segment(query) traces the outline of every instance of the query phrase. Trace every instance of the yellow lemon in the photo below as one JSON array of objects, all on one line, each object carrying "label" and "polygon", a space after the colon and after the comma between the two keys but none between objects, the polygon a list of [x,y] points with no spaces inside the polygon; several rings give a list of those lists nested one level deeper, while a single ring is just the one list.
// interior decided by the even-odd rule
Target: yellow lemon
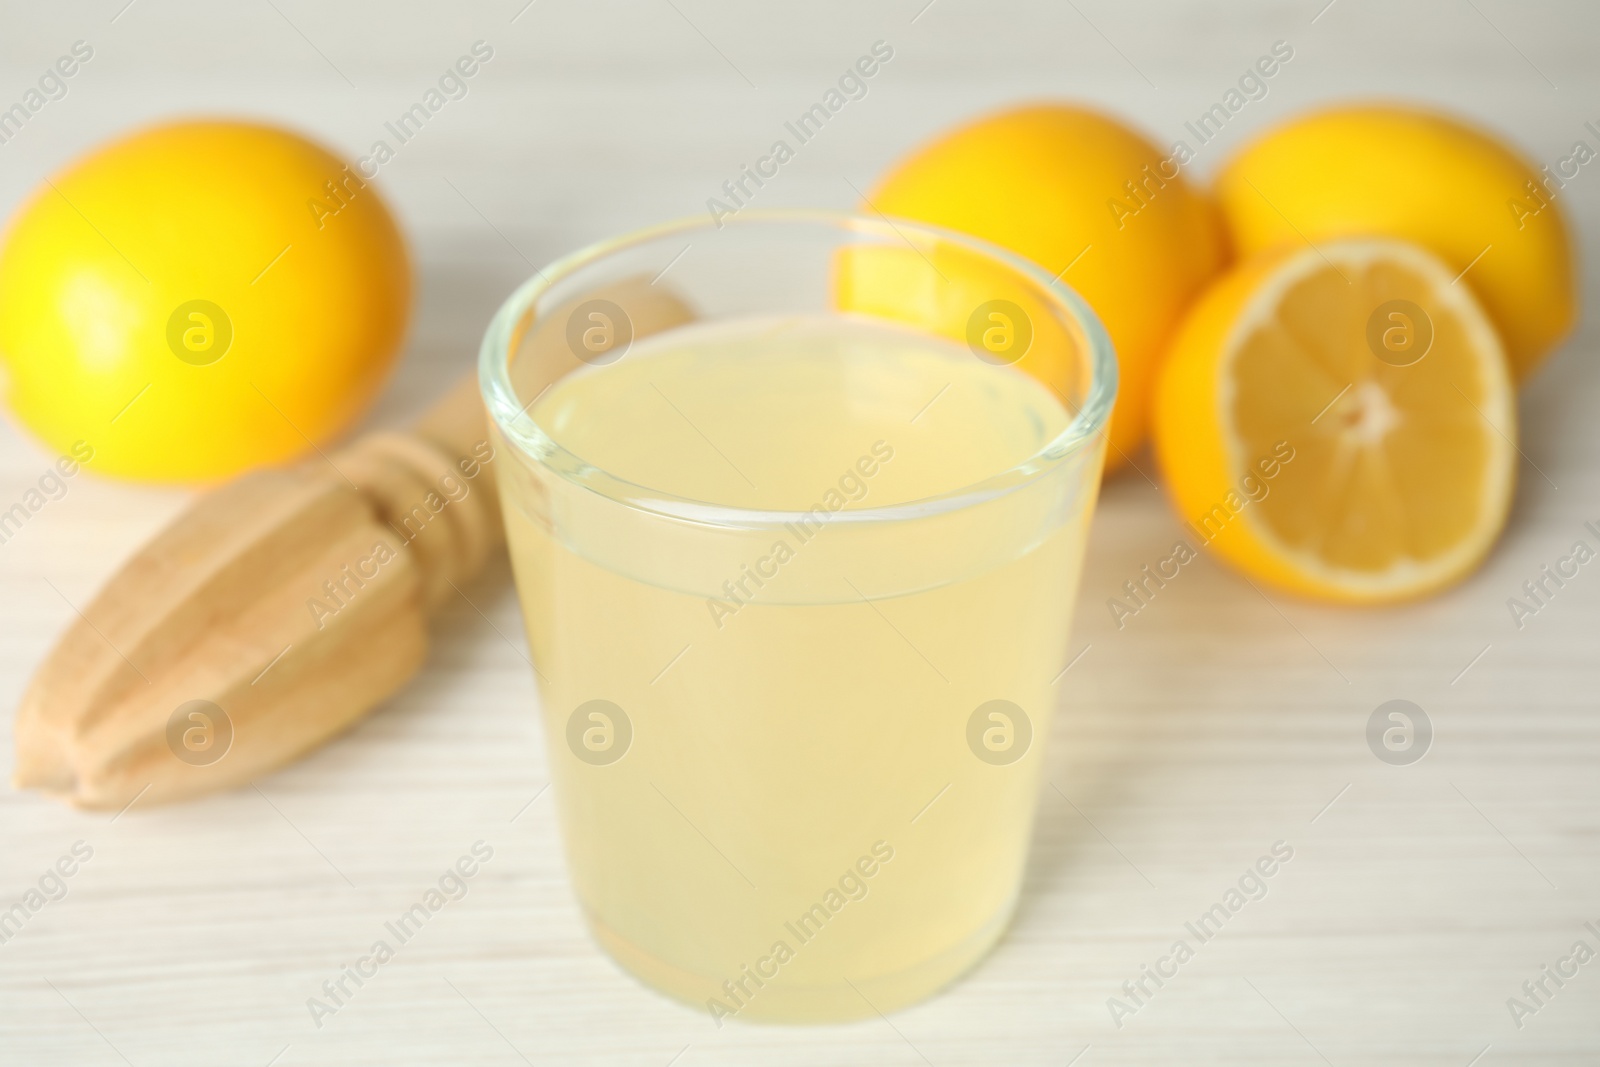
[{"label": "yellow lemon", "polygon": [[[1182,159],[1167,157],[1125,125],[1088,109],[1038,104],[996,114],[956,130],[919,149],[893,169],[867,197],[869,210],[924,222],[983,238],[1033,261],[1081,294],[1100,318],[1116,349],[1121,382],[1109,434],[1108,469],[1123,461],[1143,440],[1147,427],[1149,395],[1157,360],[1186,304],[1221,266],[1224,256],[1220,225],[1213,207],[1181,176]],[[950,336],[965,337],[974,308],[995,296],[980,271],[952,277],[952,295],[940,300],[945,318],[926,325]],[[896,271],[876,278],[863,266],[843,300],[845,307],[885,309],[919,300],[897,290]]]},{"label": "yellow lemon", "polygon": [[1417,245],[1381,239],[1353,239],[1320,246],[1278,249],[1241,265],[1210,288],[1185,319],[1163,368],[1154,403],[1153,440],[1172,498],[1195,538],[1248,575],[1300,594],[1342,602],[1377,603],[1419,596],[1453,583],[1478,566],[1504,524],[1512,495],[1517,454],[1514,393],[1498,337],[1477,300],[1447,265]]},{"label": "yellow lemon", "polygon": [[898,242],[848,244],[835,255],[833,277],[835,304],[861,314],[904,322],[963,342],[976,357],[995,366],[1013,366],[1049,386],[1069,411],[1075,412],[1085,403],[1092,388],[1092,342],[1078,323],[1056,312],[1053,297],[1031,277],[1009,269],[988,256],[941,237],[928,240],[919,233],[914,240],[897,227]]},{"label": "yellow lemon", "polygon": [[208,481],[292,457],[333,436],[365,408],[382,382],[402,339],[411,292],[406,248],[390,214],[370,183],[327,151],[288,131],[240,122],[207,121],[161,125],[103,147],[47,181],[12,219],[0,259],[0,345],[10,406],[23,423],[57,451],[92,449],[94,470],[132,478],[176,482]]},{"label": "yellow lemon", "polygon": [[1548,187],[1540,170],[1496,138],[1449,117],[1416,108],[1374,105],[1330,110],[1291,122],[1249,144],[1220,174],[1215,187],[1238,253],[1243,257],[1277,244],[1315,242],[1365,234],[1409,240],[1430,249],[1471,286],[1500,332],[1516,379],[1523,380],[1572,327],[1579,303],[1572,246],[1554,175]]}]

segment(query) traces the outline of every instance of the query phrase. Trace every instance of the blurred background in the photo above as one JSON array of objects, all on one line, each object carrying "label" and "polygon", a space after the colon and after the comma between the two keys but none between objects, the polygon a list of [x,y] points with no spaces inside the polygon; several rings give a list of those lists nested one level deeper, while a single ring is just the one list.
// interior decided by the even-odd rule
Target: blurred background
[{"label": "blurred background", "polygon": [[[67,892],[0,947],[0,1062],[22,1064],[776,1063],[1095,1064],[1193,1063],[1572,1064],[1600,1062],[1600,962],[1582,968],[1520,1020],[1506,1002],[1600,924],[1599,578],[1579,578],[1522,630],[1509,620],[1505,601],[1600,518],[1600,380],[1590,271],[1579,330],[1523,393],[1518,507],[1494,557],[1467,583],[1425,603],[1380,611],[1336,610],[1259,592],[1206,558],[1120,630],[1105,606],[1127,577],[1168,552],[1179,526],[1154,484],[1129,471],[1105,485],[1078,602],[1074,664],[1062,681],[1026,894],[1017,922],[994,955],[944,995],[887,1019],[801,1030],[724,1026],[642,989],[588,940],[566,882],[516,605],[503,561],[444,613],[430,665],[413,685],[344,739],[248,790],[117,818],[72,812],[31,794],[0,792],[0,908],[81,840],[92,852]],[[377,182],[412,241],[420,287],[408,348],[369,425],[400,425],[470,365],[491,312],[532,269],[598,238],[696,213],[878,40],[894,58],[755,198],[756,206],[849,208],[894,159],[948,125],[1013,101],[1055,98],[1098,104],[1167,146],[1279,40],[1294,56],[1186,168],[1202,181],[1251,134],[1321,101],[1396,96],[1434,104],[1485,125],[1544,165],[1600,140],[1600,11],[1590,4],[1460,0],[1205,4],[948,0],[758,6],[713,0],[520,0],[328,5],[302,0],[75,2],[0,12],[0,108],[81,39],[94,49],[67,88],[0,144],[0,206],[8,215],[43,178],[108,137],[157,118],[221,113],[285,123],[356,159],[476,41],[494,55],[381,169]],[[0,706],[13,707],[40,656],[104,578],[189,496],[85,478],[0,550]],[[479,839],[495,850],[465,899],[442,914],[335,1017],[314,1026],[304,1003],[379,936],[383,924]],[[1295,850],[1268,893],[1131,1018],[1114,1023],[1106,1004],[1277,840]],[[1400,768],[1377,759],[1364,738],[1372,709],[1397,697],[1425,707],[1436,731],[1426,759]],[[52,458],[11,424],[0,427],[0,500],[16,499]],[[1600,168],[1584,167],[1561,195],[1589,265],[1600,233]]]}]

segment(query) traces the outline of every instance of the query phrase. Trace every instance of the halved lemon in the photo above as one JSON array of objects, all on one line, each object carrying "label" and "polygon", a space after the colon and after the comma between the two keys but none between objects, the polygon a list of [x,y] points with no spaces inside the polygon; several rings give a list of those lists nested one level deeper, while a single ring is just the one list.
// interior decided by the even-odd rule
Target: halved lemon
[{"label": "halved lemon", "polygon": [[1514,392],[1501,342],[1475,297],[1436,256],[1408,242],[1363,239],[1277,250],[1242,264],[1207,291],[1181,325],[1157,385],[1153,438],[1172,498],[1194,537],[1248,575],[1303,595],[1344,602],[1379,603],[1421,596],[1456,582],[1480,564],[1503,526],[1512,496],[1517,453]]}]

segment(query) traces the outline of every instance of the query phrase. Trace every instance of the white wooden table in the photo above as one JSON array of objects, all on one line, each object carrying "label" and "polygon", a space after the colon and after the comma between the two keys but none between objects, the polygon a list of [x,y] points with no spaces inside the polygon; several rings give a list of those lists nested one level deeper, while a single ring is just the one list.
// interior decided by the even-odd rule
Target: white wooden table
[{"label": "white wooden table", "polygon": [[[1600,345],[1589,322],[1524,393],[1521,483],[1512,525],[1485,568],[1461,588],[1411,608],[1348,612],[1260,594],[1206,558],[1119,631],[1104,604],[1126,578],[1167,552],[1178,527],[1156,490],[1135,474],[1105,487],[1083,583],[1075,643],[1089,649],[1063,679],[1033,857],[1017,922],[992,957],[944,995],[885,1020],[803,1029],[713,1024],[635,984],[590,943],[568,890],[526,664],[505,563],[468,591],[490,621],[460,603],[440,618],[433,660],[412,686],[345,738],[250,790],[116,817],[72,812],[33,795],[0,791],[0,909],[22,897],[61,857],[92,850],[53,900],[0,948],[0,1064],[42,1064],[751,1064],[1591,1064],[1600,1061],[1600,961],[1585,965],[1518,1028],[1506,1004],[1581,939],[1599,948],[1600,836],[1600,576],[1586,571],[1519,632],[1504,602],[1600,518]],[[397,424],[468,364],[490,311],[530,267],[605,234],[704,210],[704,201],[877,39],[895,47],[894,62],[761,193],[765,205],[845,206],[892,158],[935,129],[994,104],[1043,95],[1095,100],[1169,141],[1278,39],[1296,56],[1195,164],[1204,175],[1248,133],[1317,99],[1388,92],[1439,102],[1504,131],[1543,163],[1562,157],[1600,114],[1600,16],[1583,3],[1319,1],[1239,4],[1225,21],[1203,4],[836,0],[763,11],[729,0],[510,0],[334,6],[305,0],[97,0],[0,12],[0,103],[8,104],[79,38],[95,57],[0,153],[0,203],[7,209],[54,167],[128,124],[181,111],[247,112],[295,123],[355,156],[476,39],[494,47],[493,61],[383,171],[380,182],[414,237],[422,292],[411,342],[371,424]],[[184,504],[185,495],[83,478],[0,550],[0,705],[11,707],[47,646],[121,559]],[[335,1016],[314,1027],[305,1002],[478,839],[495,849],[463,900],[446,908]],[[1106,1005],[1279,839],[1294,859],[1119,1029]],[[1422,762],[1390,767],[1369,752],[1363,733],[1372,709],[1397,697],[1425,707],[1437,734]],[[18,499],[51,458],[9,427],[0,431],[0,503]],[[1585,170],[1564,194],[1592,263],[1600,253],[1600,170]]]}]

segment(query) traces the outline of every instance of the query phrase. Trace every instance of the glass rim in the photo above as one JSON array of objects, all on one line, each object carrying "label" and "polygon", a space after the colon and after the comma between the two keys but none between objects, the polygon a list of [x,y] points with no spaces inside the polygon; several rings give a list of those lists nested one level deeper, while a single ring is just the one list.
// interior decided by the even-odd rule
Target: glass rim
[{"label": "glass rim", "polygon": [[[982,239],[916,221],[825,210],[766,209],[741,212],[738,217],[711,222],[700,215],[675,219],[595,242],[559,258],[520,284],[495,312],[481,342],[478,364],[479,386],[486,410],[506,442],[570,482],[631,508],[696,523],[742,529],[765,529],[808,519],[811,511],[759,509],[692,499],[628,481],[582,459],[549,436],[518,397],[511,380],[511,347],[519,323],[542,296],[581,270],[624,251],[667,237],[727,228],[803,224],[878,236],[919,249],[914,238],[951,244],[991,260],[1035,283],[1057,312],[1078,328],[1086,344],[1090,382],[1081,404],[1061,432],[1016,464],[960,488],[900,503],[832,512],[830,523],[862,524],[901,520],[954,511],[1002,496],[1035,482],[1090,445],[1107,428],[1118,385],[1118,367],[1111,341],[1095,313],[1078,293],[1032,261]],[[572,463],[551,464],[548,456],[569,456]]]}]

